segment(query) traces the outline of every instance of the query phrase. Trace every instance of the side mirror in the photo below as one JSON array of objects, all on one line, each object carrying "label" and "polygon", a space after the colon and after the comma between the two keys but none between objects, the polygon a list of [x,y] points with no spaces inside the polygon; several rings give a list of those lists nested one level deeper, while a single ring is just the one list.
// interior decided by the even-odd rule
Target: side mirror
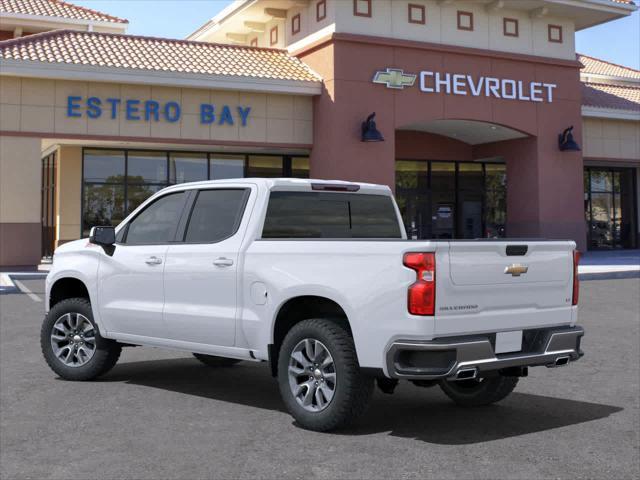
[{"label": "side mirror", "polygon": [[90,233],[89,242],[98,245],[105,247],[114,246],[116,239],[115,232],[115,228],[112,226],[99,226],[97,227],[92,227]]}]

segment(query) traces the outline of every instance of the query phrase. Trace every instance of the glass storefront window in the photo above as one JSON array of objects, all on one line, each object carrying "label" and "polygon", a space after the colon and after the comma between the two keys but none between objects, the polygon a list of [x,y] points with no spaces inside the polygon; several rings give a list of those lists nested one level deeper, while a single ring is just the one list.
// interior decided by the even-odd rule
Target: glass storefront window
[{"label": "glass storefront window", "polygon": [[207,153],[188,153],[176,152],[169,155],[169,183],[173,184],[206,180],[208,176],[207,157]]},{"label": "glass storefront window", "polygon": [[167,183],[167,152],[161,152],[135,151],[129,151],[127,157],[127,179],[128,183]]},{"label": "glass storefront window", "polygon": [[587,167],[584,174],[585,182],[585,215],[587,225],[589,248],[597,249],[636,248],[638,239],[636,234],[637,210],[635,196],[635,169],[623,168]]},{"label": "glass storefront window", "polygon": [[245,155],[240,155],[210,154],[210,178],[216,180],[221,179],[240,178],[244,178],[244,173]]},{"label": "glass storefront window", "polygon": [[171,184],[212,179],[243,178],[247,176],[264,177],[274,177],[293,176],[301,178],[309,178],[309,159],[305,157],[294,157],[270,155],[225,154],[200,152],[155,151],[88,148],[83,150],[83,186],[81,219],[83,236],[88,235],[90,227],[100,225],[116,225],[127,215],[153,194]]},{"label": "glass storefront window", "polygon": [[83,178],[85,182],[100,182],[115,183],[123,181],[125,173],[125,152],[116,150],[85,150],[83,162]]},{"label": "glass storefront window", "polygon": [[484,211],[485,233],[485,238],[498,238],[506,236],[506,219],[507,215],[506,204],[506,194],[507,182],[506,165],[502,164],[485,164],[485,207]]},{"label": "glass storefront window", "polygon": [[249,155],[248,159],[247,176],[248,177],[278,178],[283,176],[283,161],[282,157],[277,156]]},{"label": "glass storefront window", "polygon": [[432,227],[432,237],[439,239],[451,239],[456,237],[455,229],[456,215],[455,205],[456,201],[456,164],[452,162],[431,162],[431,205]]},{"label": "glass storefront window", "polygon": [[483,217],[483,194],[484,190],[483,167],[481,163],[458,163],[458,191],[457,202],[458,212],[457,219],[458,235],[464,238],[481,238],[483,235],[482,225]]},{"label": "glass storefront window", "polygon": [[504,237],[506,220],[506,169],[504,164],[496,164],[469,162],[449,162],[397,160],[396,165],[396,199],[406,227],[408,237],[414,239]]},{"label": "glass storefront window", "polygon": [[291,157],[291,176],[295,178],[310,178],[310,166],[308,157]]},{"label": "glass storefront window", "polygon": [[407,235],[409,239],[429,238],[431,222],[429,211],[429,163],[425,161],[412,161],[398,160],[396,164],[396,200],[405,223]]},{"label": "glass storefront window", "polygon": [[88,236],[91,226],[107,226],[111,225],[115,226],[123,220],[125,216],[125,192],[124,185],[108,184],[85,184],[83,195],[83,215],[82,219],[83,229],[83,236]]}]

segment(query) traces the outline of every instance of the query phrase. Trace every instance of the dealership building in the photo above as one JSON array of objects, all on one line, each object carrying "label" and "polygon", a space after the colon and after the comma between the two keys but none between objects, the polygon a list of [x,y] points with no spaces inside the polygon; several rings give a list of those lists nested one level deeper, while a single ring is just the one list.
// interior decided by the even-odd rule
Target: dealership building
[{"label": "dealership building", "polygon": [[0,267],[34,265],[51,256],[57,246],[86,235],[92,225],[116,224],[148,197],[167,185],[188,181],[241,177],[308,177],[382,183],[394,189],[410,238],[533,237],[574,239],[581,250],[638,248],[640,217],[640,71],[575,53],[575,32],[631,15],[638,8],[629,0],[236,0],[184,40],[127,35],[127,20],[57,0],[0,0]]}]

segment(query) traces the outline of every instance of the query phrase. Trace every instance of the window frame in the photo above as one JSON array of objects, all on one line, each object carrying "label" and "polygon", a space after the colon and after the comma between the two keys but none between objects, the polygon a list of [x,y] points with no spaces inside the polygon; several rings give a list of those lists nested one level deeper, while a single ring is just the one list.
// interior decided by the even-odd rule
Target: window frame
[{"label": "window frame", "polygon": [[[424,5],[410,3],[407,5],[408,9],[408,23],[412,24],[421,25],[426,25],[426,9],[425,5]],[[412,17],[412,11],[415,10],[422,12],[421,13],[422,20],[414,20]]]},{"label": "window frame", "polygon": [[[155,198],[153,196],[143,202],[139,207],[140,211],[130,218],[125,218],[126,223],[120,228],[116,234],[116,245],[134,247],[143,246],[171,245],[176,243],[177,235],[185,215],[185,210],[192,195],[190,190],[173,190],[162,194]],[[134,221],[150,207],[157,202],[171,195],[175,195],[176,194],[184,194],[183,203],[178,222],[175,228],[171,239],[167,242],[137,243],[127,243],[127,239],[130,225]],[[119,240],[118,238],[122,231],[122,236]]]},{"label": "window frame", "polygon": [[[518,38],[519,36],[519,20],[515,18],[505,17],[503,19],[503,36],[508,37]],[[515,33],[509,33],[507,29],[507,25],[508,23],[512,23],[515,27]]]},{"label": "window frame", "polygon": [[291,35],[293,36],[299,33],[300,33],[301,29],[301,15],[302,14],[298,13],[291,18]]},{"label": "window frame", "polygon": [[[183,211],[181,221],[176,232],[176,240],[172,244],[197,245],[211,245],[223,242],[235,236],[238,232],[246,214],[248,202],[252,191],[251,186],[234,186],[231,184],[218,187],[204,188],[193,189],[184,210]],[[233,232],[229,235],[219,240],[206,242],[194,241],[187,241],[186,237],[188,230],[196,204],[198,198],[203,191],[213,191],[211,190],[219,191],[238,190],[245,191],[242,200],[240,215],[235,220]]]},{"label": "window frame", "polygon": [[[457,29],[463,31],[474,31],[474,16],[473,12],[468,11],[458,10],[457,13]],[[461,18],[466,15],[469,19],[469,27],[464,27],[461,23]]]},{"label": "window frame", "polygon": [[[372,0],[353,0],[353,15],[358,17],[371,18],[372,16]],[[361,2],[366,2],[366,12],[361,13],[358,11],[358,7]]]},{"label": "window frame", "polygon": [[[270,42],[270,46],[272,47],[278,43],[279,38],[278,25],[276,25],[270,29],[269,38]],[[275,36],[274,38],[274,34],[275,32]]]},{"label": "window frame", "polygon": [[[563,28],[561,25],[553,24],[548,24],[548,42],[553,43],[557,43],[562,44],[563,42]],[[559,37],[558,39],[554,39],[552,36],[552,30],[557,30]]]},{"label": "window frame", "polygon": [[[316,22],[319,22],[325,19],[326,19],[327,14],[326,5],[326,0],[319,0],[316,4]],[[320,13],[322,9],[322,16]]]}]

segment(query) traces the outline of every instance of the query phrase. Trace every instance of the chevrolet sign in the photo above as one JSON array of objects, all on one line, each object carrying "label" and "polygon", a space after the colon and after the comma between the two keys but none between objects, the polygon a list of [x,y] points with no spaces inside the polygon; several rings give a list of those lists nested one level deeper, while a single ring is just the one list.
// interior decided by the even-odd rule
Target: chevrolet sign
[{"label": "chevrolet sign", "polygon": [[407,87],[413,86],[417,77],[415,74],[405,74],[402,69],[387,68],[385,71],[380,71],[376,72],[372,83],[385,84],[388,88],[395,89],[403,89]]}]

